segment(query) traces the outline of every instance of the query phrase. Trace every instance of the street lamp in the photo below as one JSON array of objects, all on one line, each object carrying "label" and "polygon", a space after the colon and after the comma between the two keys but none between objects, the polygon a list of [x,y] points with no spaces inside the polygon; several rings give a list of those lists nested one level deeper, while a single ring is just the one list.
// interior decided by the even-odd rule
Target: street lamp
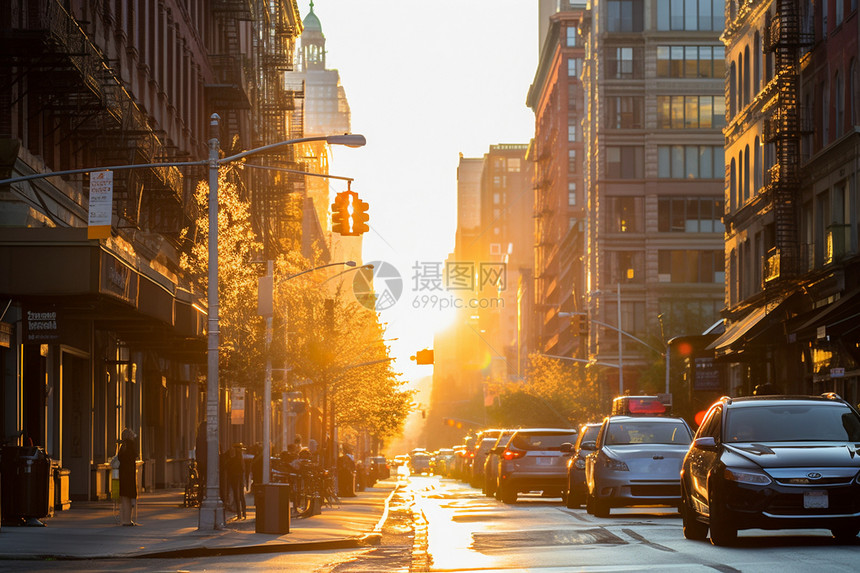
[{"label": "street lamp", "polygon": [[[365,136],[358,134],[349,134],[301,138],[270,144],[219,159],[220,147],[219,138],[220,116],[214,112],[210,117],[209,164],[209,225],[208,322],[207,371],[207,400],[206,405],[207,425],[207,484],[205,497],[200,506],[198,530],[221,529],[225,526],[223,502],[220,497],[218,436],[219,432],[219,407],[218,350],[219,344],[218,251],[218,168],[251,155],[290,145],[313,141],[325,141],[330,144],[360,147],[366,144]],[[268,392],[270,400],[271,367],[270,363],[267,367]],[[267,321],[267,345],[271,339],[271,317]],[[264,464],[268,464],[268,457],[264,455]],[[268,447],[269,439],[264,442],[264,448]]]}]

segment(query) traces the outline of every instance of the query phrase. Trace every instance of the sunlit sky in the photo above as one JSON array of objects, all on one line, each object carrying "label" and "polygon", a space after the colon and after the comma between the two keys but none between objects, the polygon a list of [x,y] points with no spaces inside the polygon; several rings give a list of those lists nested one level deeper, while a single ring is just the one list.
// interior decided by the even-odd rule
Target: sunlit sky
[{"label": "sunlit sky", "polygon": [[[482,157],[493,143],[528,143],[534,131],[534,115],[524,102],[537,65],[538,43],[537,0],[316,0],[313,5],[326,39],[326,68],[338,70],[351,108],[352,132],[366,135],[367,146],[360,149],[334,148],[331,173],[355,178],[352,189],[370,204],[370,232],[364,235],[363,262],[385,261],[394,265],[403,278],[404,292],[396,305],[380,314],[387,325],[386,337],[400,339],[389,344],[396,361],[393,367],[409,381],[433,374],[430,366],[417,366],[408,359],[419,349],[433,347],[433,333],[451,314],[434,309],[415,309],[416,298],[431,293],[413,288],[415,263],[442,263],[453,248],[456,225],[456,171],[461,151],[466,157]],[[310,0],[297,1],[303,20],[309,11]],[[342,183],[332,183],[333,191],[344,190]]]}]

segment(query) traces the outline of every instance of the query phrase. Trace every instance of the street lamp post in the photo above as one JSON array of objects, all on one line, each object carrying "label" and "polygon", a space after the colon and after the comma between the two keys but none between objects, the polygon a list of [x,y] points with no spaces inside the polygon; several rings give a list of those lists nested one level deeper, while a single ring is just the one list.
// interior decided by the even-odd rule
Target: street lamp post
[{"label": "street lamp post", "polygon": [[[313,141],[320,141],[352,147],[360,147],[366,144],[365,136],[358,134],[349,134],[301,138],[270,144],[219,159],[219,142],[220,116],[212,113],[210,120],[209,161],[209,281],[208,286],[209,318],[208,322],[209,332],[207,371],[207,450],[208,454],[206,495],[200,507],[198,530],[221,529],[225,527],[223,502],[220,498],[218,437],[219,433],[218,405],[219,401],[218,358],[219,325],[218,316],[218,264],[217,260],[218,218],[218,170],[221,165],[228,164],[248,156],[290,145]],[[271,399],[271,367],[269,363],[266,376],[269,383],[268,398]],[[271,339],[271,317],[267,322],[267,345]],[[268,456],[264,455],[264,472],[269,461]],[[269,440],[265,439],[264,448],[268,448]]]}]

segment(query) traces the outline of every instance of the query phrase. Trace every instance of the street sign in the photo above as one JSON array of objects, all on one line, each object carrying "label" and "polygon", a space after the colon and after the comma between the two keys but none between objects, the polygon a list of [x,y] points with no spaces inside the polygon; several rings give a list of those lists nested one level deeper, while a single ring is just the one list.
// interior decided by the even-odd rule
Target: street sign
[{"label": "street sign", "polygon": [[109,238],[111,234],[112,210],[113,172],[107,169],[106,171],[92,172],[90,176],[90,189],[87,239],[93,239]]}]

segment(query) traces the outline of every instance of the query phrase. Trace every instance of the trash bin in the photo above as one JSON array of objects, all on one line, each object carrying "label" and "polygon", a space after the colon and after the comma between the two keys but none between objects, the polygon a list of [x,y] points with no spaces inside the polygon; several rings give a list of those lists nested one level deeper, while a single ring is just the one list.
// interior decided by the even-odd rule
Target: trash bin
[{"label": "trash bin", "polygon": [[290,488],[289,484],[271,483],[254,486],[255,520],[255,533],[279,534],[290,533]]},{"label": "trash bin", "polygon": [[0,497],[2,520],[6,525],[22,525],[45,526],[39,519],[53,515],[54,485],[50,461],[41,447],[4,446],[0,452]]},{"label": "trash bin", "polygon": [[55,511],[64,511],[70,509],[71,503],[69,492],[70,469],[61,467],[59,461],[52,461],[52,472],[54,483],[54,497],[53,502]]}]

